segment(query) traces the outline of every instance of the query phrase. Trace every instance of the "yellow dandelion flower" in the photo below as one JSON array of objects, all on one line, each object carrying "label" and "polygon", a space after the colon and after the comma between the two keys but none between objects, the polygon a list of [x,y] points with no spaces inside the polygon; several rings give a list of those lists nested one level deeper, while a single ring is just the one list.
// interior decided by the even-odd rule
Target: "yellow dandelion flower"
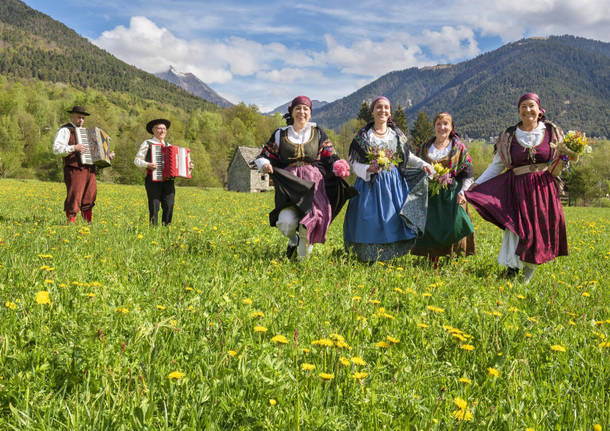
[{"label": "yellow dandelion flower", "polygon": [[421,295],[424,297],[431,297],[432,295],[432,294],[428,292],[425,292]]},{"label": "yellow dandelion flower", "polygon": [[379,348],[386,348],[390,346],[387,342],[383,341],[380,341],[376,343],[376,346]]},{"label": "yellow dandelion flower", "polygon": [[593,430],[596,431],[602,431],[602,426],[599,424],[594,424],[593,426]]},{"label": "yellow dandelion flower", "polygon": [[442,308],[434,306],[427,306],[427,308],[430,312],[431,311],[438,313],[444,313],[445,310]]},{"label": "yellow dandelion flower", "polygon": [[254,332],[266,332],[268,330],[267,328],[263,326],[258,326],[258,325],[254,327]]},{"label": "yellow dandelion flower", "polygon": [[269,399],[269,403],[271,406],[275,406],[277,403],[277,401],[276,400],[272,398],[273,399]]},{"label": "yellow dandelion flower", "polygon": [[393,291],[396,291],[398,293],[404,293],[404,292],[401,288],[397,287],[393,289],[395,290]]},{"label": "yellow dandelion flower", "polygon": [[344,348],[351,349],[351,347],[344,341],[336,341],[335,344],[336,347],[340,348]]},{"label": "yellow dandelion flower", "polygon": [[366,363],[361,357],[357,356],[351,358],[351,362],[356,365],[363,366],[367,365],[366,364]]},{"label": "yellow dandelion flower", "polygon": [[466,409],[468,405],[467,403],[468,402],[463,399],[459,397],[455,397],[453,401],[456,406],[461,409]]},{"label": "yellow dandelion flower", "polygon": [[185,373],[183,372],[178,371],[174,371],[170,373],[169,372],[168,378],[171,379],[176,379],[174,380],[182,379],[185,375]]},{"label": "yellow dandelion flower", "polygon": [[250,313],[250,317],[264,317],[264,313],[259,311],[255,311],[255,312]]},{"label": "yellow dandelion flower", "polygon": [[138,234],[137,237],[138,239],[142,239],[143,237],[143,235],[142,234]]},{"label": "yellow dandelion flower", "polygon": [[279,334],[271,338],[271,341],[280,344],[286,344],[288,343],[288,339],[284,336]]},{"label": "yellow dandelion flower", "polygon": [[463,377],[458,380],[458,381],[462,383],[469,384],[473,383],[472,382],[471,380],[465,377]]},{"label": "yellow dandelion flower", "polygon": [[452,413],[452,415],[456,420],[461,421],[469,421],[473,419],[473,415],[468,410],[462,409],[458,409]]},{"label": "yellow dandelion flower", "polygon": [[334,374],[330,373],[320,373],[319,376],[321,378],[324,380],[328,381],[334,379]]},{"label": "yellow dandelion flower", "polygon": [[375,299],[371,299],[369,302],[373,304],[377,305],[381,304],[381,301]]},{"label": "yellow dandelion flower", "polygon": [[50,299],[49,292],[47,291],[38,291],[35,298],[36,303],[43,305],[46,304],[50,304]]},{"label": "yellow dandelion flower", "polygon": [[158,305],[155,307],[159,310],[165,310],[166,308],[166,307],[162,305]]},{"label": "yellow dandelion flower", "polygon": [[126,314],[130,311],[125,307],[118,307],[114,310],[118,313]]},{"label": "yellow dandelion flower", "polygon": [[488,375],[495,378],[499,376],[500,375],[500,371],[492,367],[489,367],[488,370]]},{"label": "yellow dandelion flower", "polygon": [[244,298],[242,301],[243,304],[248,305],[252,305],[253,302],[252,299],[248,298]]},{"label": "yellow dandelion flower", "polygon": [[233,350],[229,350],[227,353],[232,357],[236,356],[237,355],[237,351]]},{"label": "yellow dandelion flower", "polygon": [[429,327],[430,326],[424,323],[419,323],[418,322],[417,327],[421,328],[425,328],[424,329]]},{"label": "yellow dandelion flower", "polygon": [[532,334],[528,332],[529,333],[525,333],[525,337],[527,338],[531,338],[532,336]]},{"label": "yellow dandelion flower", "polygon": [[452,337],[456,338],[460,341],[463,342],[467,341],[467,338],[465,337],[460,333],[451,333]]},{"label": "yellow dandelion flower", "polygon": [[96,294],[92,292],[88,292],[90,293],[87,293],[87,297],[90,298],[95,298],[96,296]]},{"label": "yellow dandelion flower", "polygon": [[314,364],[306,363],[302,363],[301,365],[301,369],[304,371],[311,371],[315,370],[315,366]]},{"label": "yellow dandelion flower", "polygon": [[46,284],[52,284],[56,283],[54,281],[49,279],[45,279],[44,282]]},{"label": "yellow dandelion flower", "polygon": [[463,344],[459,346],[461,350],[462,349],[468,351],[473,351],[475,348],[476,347],[470,344]]},{"label": "yellow dandelion flower", "polygon": [[368,375],[368,373],[364,372],[355,372],[353,376],[353,378],[358,380],[366,378]]},{"label": "yellow dandelion flower", "polygon": [[331,339],[325,338],[321,339],[312,341],[312,345],[319,345],[327,347],[331,347],[334,346],[334,343]]},{"label": "yellow dandelion flower", "polygon": [[191,292],[189,291],[193,291],[193,288],[188,286],[187,287],[186,285],[185,290]]},{"label": "yellow dandelion flower", "polygon": [[566,352],[566,348],[560,345],[551,345],[550,347],[552,351],[561,352]]},{"label": "yellow dandelion flower", "polygon": [[17,304],[14,304],[16,303],[10,301],[6,301],[5,303],[5,307],[9,308],[9,309],[13,310],[17,309]]},{"label": "yellow dandelion flower", "polygon": [[394,320],[395,319],[393,315],[392,317],[392,315],[387,313],[383,313],[382,316],[387,318],[391,320]]},{"label": "yellow dandelion flower", "polygon": [[517,294],[516,297],[521,300],[525,299],[525,296],[520,294]]},{"label": "yellow dandelion flower", "polygon": [[361,299],[361,297],[359,296],[355,296],[351,299],[354,301],[360,301]]},{"label": "yellow dandelion flower", "polygon": [[345,358],[346,357],[342,357],[338,360],[340,361],[342,365],[347,366],[351,365],[350,364],[350,363],[349,359]]},{"label": "yellow dandelion flower", "polygon": [[534,431],[536,430],[532,427],[528,427],[527,429],[526,427],[526,431]]},{"label": "yellow dandelion flower", "polygon": [[388,335],[387,337],[386,335],[386,339],[390,342],[394,344],[400,343],[398,342],[401,341],[397,338],[392,337]]}]

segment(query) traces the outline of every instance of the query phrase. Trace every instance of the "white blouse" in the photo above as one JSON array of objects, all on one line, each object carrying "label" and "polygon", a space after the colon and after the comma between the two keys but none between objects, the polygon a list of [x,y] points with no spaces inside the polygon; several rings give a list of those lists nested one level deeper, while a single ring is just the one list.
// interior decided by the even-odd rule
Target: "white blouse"
[{"label": "white blouse", "polygon": [[[66,156],[75,151],[74,146],[69,145],[70,131],[68,127],[63,127],[58,130],[53,143],[52,151],[56,155]],[[71,127],[76,127],[73,123],[69,123],[73,126]]]},{"label": "white blouse", "polygon": [[[379,138],[374,132],[373,128],[370,128],[367,133],[368,142],[376,146],[391,149],[392,151],[396,151],[396,145],[398,141],[396,132],[392,129],[388,127],[384,136]],[[355,174],[366,182],[370,181],[372,172],[367,171],[371,164],[360,163],[350,158],[349,162]],[[412,153],[410,153],[407,163],[407,167],[417,168],[422,169],[426,166],[432,166]]]},{"label": "white blouse", "polygon": [[[302,145],[308,142],[311,138],[312,128],[316,127],[316,123],[308,122],[303,129],[297,132],[292,125],[286,126],[281,128],[276,131],[274,135],[274,141],[279,147],[280,143],[280,132],[286,130],[287,130],[287,139],[292,143],[298,145]],[[260,157],[254,161],[259,171],[261,171],[264,166],[271,163],[268,159],[264,157]]]},{"label": "white blouse", "polygon": [[149,148],[148,142],[159,143],[166,144],[164,145],[169,146],[169,144],[163,142],[154,137],[153,137],[146,140],[141,144],[137,153],[135,157],[134,162],[135,166],[142,168],[146,168],[148,163],[145,159],[147,153]]}]

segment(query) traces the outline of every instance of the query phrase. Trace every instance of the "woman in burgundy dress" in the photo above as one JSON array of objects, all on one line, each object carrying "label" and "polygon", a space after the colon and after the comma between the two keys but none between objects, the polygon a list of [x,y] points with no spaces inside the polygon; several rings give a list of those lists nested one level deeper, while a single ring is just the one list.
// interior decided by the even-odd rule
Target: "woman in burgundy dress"
[{"label": "woman in burgundy dress", "polygon": [[516,276],[522,267],[525,282],[529,283],[538,265],[568,254],[565,221],[557,186],[548,168],[558,156],[556,149],[559,142],[563,141],[564,135],[559,127],[545,119],[538,95],[526,92],[518,101],[518,110],[521,121],[516,125],[508,128],[498,137],[493,161],[465,194],[466,199],[471,203],[483,218],[504,230],[503,242],[498,257],[498,263],[508,267],[507,276]]}]

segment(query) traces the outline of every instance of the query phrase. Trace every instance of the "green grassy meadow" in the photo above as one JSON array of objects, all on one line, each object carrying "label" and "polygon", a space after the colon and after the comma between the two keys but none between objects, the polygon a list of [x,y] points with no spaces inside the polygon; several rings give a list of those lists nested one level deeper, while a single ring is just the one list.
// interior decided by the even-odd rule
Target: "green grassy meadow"
[{"label": "green grassy meadow", "polygon": [[273,194],[238,194],[215,189],[178,188],[172,227],[148,227],[145,187],[100,184],[92,224],[65,225],[63,212],[64,184],[0,179],[0,430],[256,429],[378,430],[382,429],[607,430],[610,425],[610,209],[566,207],[570,255],[540,267],[530,285],[504,279],[496,260],[502,232],[475,215],[478,255],[444,262],[437,271],[416,257],[407,256],[385,264],[363,265],[342,251],[342,214],[331,227],[326,245],[316,246],[312,257],[303,263],[284,259],[285,239],[267,224]]}]

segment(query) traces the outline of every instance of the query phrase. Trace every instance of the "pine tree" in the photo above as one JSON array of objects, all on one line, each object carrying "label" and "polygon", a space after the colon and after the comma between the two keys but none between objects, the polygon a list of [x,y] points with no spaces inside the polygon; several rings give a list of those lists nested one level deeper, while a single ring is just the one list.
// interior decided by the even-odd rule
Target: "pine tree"
[{"label": "pine tree", "polygon": [[394,111],[392,113],[392,120],[397,127],[401,130],[405,132],[409,131],[408,130],[407,121],[404,109],[399,105],[398,105]]},{"label": "pine tree", "polygon": [[411,135],[412,137],[411,146],[414,151],[422,146],[430,137],[434,135],[434,129],[432,124],[425,113],[426,112],[420,111],[418,115],[415,123],[413,129],[411,129]]},{"label": "pine tree", "polygon": [[367,124],[373,122],[373,118],[369,105],[366,101],[363,101],[357,119],[362,120]]}]

